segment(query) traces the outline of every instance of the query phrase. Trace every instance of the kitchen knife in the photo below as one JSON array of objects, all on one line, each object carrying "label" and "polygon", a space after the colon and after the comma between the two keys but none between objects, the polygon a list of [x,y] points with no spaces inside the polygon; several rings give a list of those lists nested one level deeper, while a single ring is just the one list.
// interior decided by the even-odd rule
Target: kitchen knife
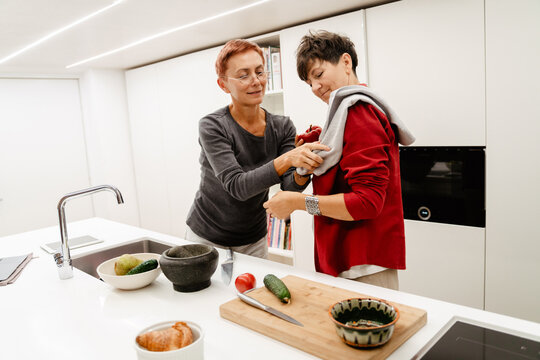
[{"label": "kitchen knife", "polygon": [[229,285],[232,277],[233,267],[234,258],[233,257],[233,250],[229,248],[225,251],[227,251],[227,257],[225,261],[221,264],[222,271],[221,272],[223,282],[227,285]]},{"label": "kitchen knife", "polygon": [[275,316],[299,326],[303,326],[303,324],[291,317],[269,306],[265,305],[261,303],[255,299],[248,296],[243,293],[237,293],[240,299],[250,305],[263,310]]}]

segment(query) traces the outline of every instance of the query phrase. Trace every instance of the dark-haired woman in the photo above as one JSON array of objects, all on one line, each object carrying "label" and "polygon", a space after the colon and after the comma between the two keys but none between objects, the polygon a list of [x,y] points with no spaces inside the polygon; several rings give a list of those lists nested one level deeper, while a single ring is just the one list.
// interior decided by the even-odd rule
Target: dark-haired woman
[{"label": "dark-haired woman", "polygon": [[297,50],[297,68],[300,78],[308,84],[315,95],[329,105],[329,113],[320,138],[321,143],[329,146],[331,150],[318,152],[325,162],[313,172],[313,196],[289,192],[280,192],[264,204],[268,213],[279,218],[284,218],[296,210],[306,210],[314,216],[315,254],[316,271],[398,290],[397,269],[405,269],[405,241],[399,165],[398,141],[408,145],[415,140],[386,103],[358,80],[356,73],[358,62],[354,45],[347,36],[321,31],[304,36]]}]

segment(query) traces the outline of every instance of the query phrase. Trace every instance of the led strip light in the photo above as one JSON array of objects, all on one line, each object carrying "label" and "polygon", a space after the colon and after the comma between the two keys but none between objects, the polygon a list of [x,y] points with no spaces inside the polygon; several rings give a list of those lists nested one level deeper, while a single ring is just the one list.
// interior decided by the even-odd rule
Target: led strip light
[{"label": "led strip light", "polygon": [[86,21],[104,12],[121,3],[124,0],[118,0],[113,3],[84,17],[59,29],[58,29],[47,35],[30,44],[15,52],[1,59],[0,60],[0,64],[1,64],[31,49],[61,33],[68,30],[73,27]]},{"label": "led strip light", "polygon": [[104,53],[79,61],[70,65],[66,66],[66,68],[70,68],[78,66],[92,61],[98,59],[111,55],[155,39],[169,34],[201,24],[207,22],[239,12],[247,9],[253,7],[260,5],[271,0],[261,0],[250,4],[243,6],[215,15],[190,23],[183,25],[149,36],[143,38],[139,40],[113,50],[108,51]]}]

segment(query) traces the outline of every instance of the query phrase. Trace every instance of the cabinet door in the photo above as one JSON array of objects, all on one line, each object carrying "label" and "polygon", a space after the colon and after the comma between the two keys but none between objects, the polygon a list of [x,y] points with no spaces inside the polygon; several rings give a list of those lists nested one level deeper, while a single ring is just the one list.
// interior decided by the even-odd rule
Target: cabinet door
[{"label": "cabinet door", "polygon": [[[293,257],[293,262],[294,266],[307,271],[315,271],[314,252],[314,231],[313,216],[304,211],[296,211],[291,214],[292,243]],[[310,184],[305,191],[307,193],[312,193],[312,185]]]},{"label": "cabinet door", "polygon": [[540,188],[540,169],[538,165],[540,124],[538,105],[540,101],[540,0],[523,0],[512,2],[512,6],[500,1],[486,0],[487,97],[487,114],[488,118],[486,160],[486,199],[486,227],[487,233],[486,256],[486,310],[526,319],[530,321],[540,322],[540,310],[538,306],[540,297]]},{"label": "cabinet door", "polygon": [[[0,199],[0,236],[27,231],[58,224],[57,204],[61,197],[69,192],[89,187],[89,177],[80,101],[78,81],[73,79],[0,79]],[[67,203],[66,212],[68,221],[79,220],[94,216],[90,197]]]},{"label": "cabinet door", "polygon": [[157,78],[159,98],[159,111],[162,118],[162,129],[164,172],[164,178],[171,219],[171,234],[181,237],[185,236],[187,216],[199,186],[200,178],[200,166],[199,162],[200,148],[198,141],[198,123],[201,118],[230,103],[230,97],[221,90],[217,84],[217,78],[214,65],[221,47],[207,50],[187,55],[161,63],[157,68]]},{"label": "cabinet door", "polygon": [[485,146],[485,93],[484,16],[484,0],[404,0],[366,9],[367,49],[370,87],[386,99],[417,138],[416,146]]},{"label": "cabinet door", "polygon": [[484,258],[485,228],[480,228],[406,220],[405,224],[406,242],[406,270],[399,272],[400,290],[441,300],[482,309],[484,305]]},{"label": "cabinet door", "polygon": [[354,12],[301,25],[283,30],[280,34],[283,84],[284,94],[284,114],[290,116],[296,127],[298,132],[304,132],[311,124],[323,126],[327,110],[327,105],[313,94],[310,87],[297,76],[295,53],[302,37],[312,30],[325,30],[346,35],[354,42],[359,62],[356,71],[360,82],[366,82],[366,66],[364,20],[364,10]]},{"label": "cabinet door", "polygon": [[220,48],[213,48],[127,72],[127,84],[136,178],[142,227],[183,237],[186,229],[186,219],[200,182],[200,167],[199,163],[200,147],[198,143],[198,122],[204,116],[229,103],[229,98],[217,85],[214,63]]},{"label": "cabinet door", "polygon": [[141,227],[170,234],[171,224],[167,187],[162,127],[162,118],[159,107],[156,65],[152,65],[126,72],[126,82],[133,154],[134,168]]}]

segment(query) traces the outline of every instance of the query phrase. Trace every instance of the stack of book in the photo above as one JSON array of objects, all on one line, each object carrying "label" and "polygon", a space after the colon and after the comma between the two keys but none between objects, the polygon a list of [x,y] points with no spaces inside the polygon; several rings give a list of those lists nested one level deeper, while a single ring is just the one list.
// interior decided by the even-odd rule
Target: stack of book
[{"label": "stack of book", "polygon": [[272,217],[268,217],[268,221],[267,236],[268,247],[280,249],[285,250],[292,250],[291,233],[291,224],[290,219],[283,220]]},{"label": "stack of book", "polygon": [[266,89],[266,91],[277,91],[282,90],[281,60],[280,49],[279,47],[274,47],[270,46],[268,47],[264,47],[262,48],[265,59],[266,66],[266,70],[269,74]]}]

